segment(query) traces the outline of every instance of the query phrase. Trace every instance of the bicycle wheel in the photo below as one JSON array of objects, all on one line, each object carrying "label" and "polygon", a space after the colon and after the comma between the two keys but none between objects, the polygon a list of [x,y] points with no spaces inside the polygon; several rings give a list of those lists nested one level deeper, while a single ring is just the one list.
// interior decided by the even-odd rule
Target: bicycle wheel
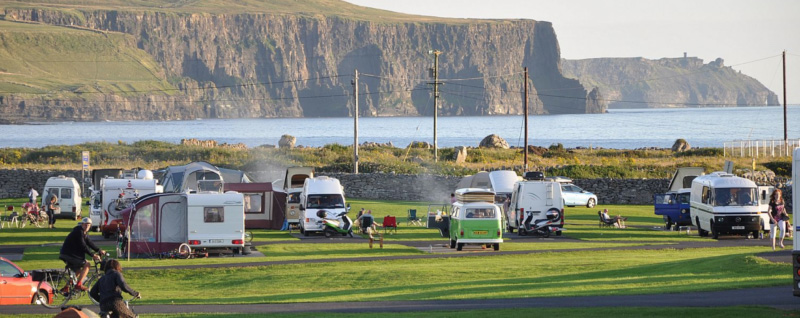
[{"label": "bicycle wheel", "polygon": [[[85,280],[84,285],[84,286],[88,288],[88,290],[91,290],[92,288],[97,282],[101,276],[101,275],[95,273]],[[99,305],[99,300],[94,299],[87,291],[86,293],[93,304],[98,305]]]},{"label": "bicycle wheel", "polygon": [[187,244],[186,243],[182,243],[179,247],[177,251],[178,253],[178,257],[183,258],[188,258],[191,256],[192,250],[191,252],[191,247]]},{"label": "bicycle wheel", "polygon": [[[67,284],[68,279],[62,271],[61,273],[51,274],[46,274],[44,279],[40,281],[37,287],[36,303],[40,304],[47,308],[60,308],[69,301],[71,297],[71,293],[61,293],[60,288]],[[48,290],[52,290],[52,295],[47,292]],[[52,296],[53,299],[48,299],[48,296]]]}]

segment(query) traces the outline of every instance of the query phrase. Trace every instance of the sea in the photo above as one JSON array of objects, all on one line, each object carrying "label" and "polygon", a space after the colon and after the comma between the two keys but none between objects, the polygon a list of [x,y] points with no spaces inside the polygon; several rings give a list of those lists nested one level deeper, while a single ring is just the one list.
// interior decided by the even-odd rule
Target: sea
[{"label": "sea", "polygon": [[[629,109],[614,109],[602,114],[535,115],[528,118],[528,144],[545,147],[559,143],[568,148],[583,147],[621,149],[656,148],[670,148],[678,138],[686,139],[692,147],[722,147],[724,142],[739,140],[784,140],[783,107],[739,107],[733,108]],[[0,125],[0,148],[39,147],[50,145],[71,145],[91,142],[130,143],[141,140],[155,140],[178,143],[187,137],[233,144],[242,143],[250,147],[265,145],[277,145],[282,135],[287,134],[296,137],[297,146],[317,147],[329,144],[353,145],[354,141],[354,118],[275,118],[253,119],[213,119],[170,121],[125,121],[32,123],[24,125]],[[476,146],[488,135],[497,134],[514,147],[522,147],[524,143],[524,116],[438,116],[436,124],[437,147]],[[403,148],[413,141],[423,141],[434,144],[434,117],[358,117],[358,142],[392,143],[396,147]],[[787,111],[788,135],[790,139],[800,139],[800,106],[788,106]]]}]

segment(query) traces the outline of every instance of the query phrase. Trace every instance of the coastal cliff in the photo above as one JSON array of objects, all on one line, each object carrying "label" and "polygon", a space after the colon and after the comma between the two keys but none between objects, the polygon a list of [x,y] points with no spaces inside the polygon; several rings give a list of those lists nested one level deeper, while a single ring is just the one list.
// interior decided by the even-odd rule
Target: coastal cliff
[{"label": "coastal cliff", "polygon": [[[359,71],[359,116],[431,116],[433,103],[429,73],[434,59],[429,50],[439,50],[439,79],[445,83],[440,89],[440,115],[493,115],[522,113],[522,68],[528,66],[530,74],[530,112],[534,114],[605,113],[605,105],[597,91],[561,74],[560,53],[555,31],[550,23],[528,20],[417,19],[413,16],[378,21],[357,16],[258,12],[205,13],[153,8],[98,9],[94,6],[66,5],[67,1],[54,1],[48,6],[23,7],[17,1],[4,4],[5,20],[29,22],[92,33],[101,40],[119,34],[132,40],[119,42],[119,50],[141,51],[148,56],[131,61],[131,68],[154,63],[149,72],[152,77],[146,89],[120,89],[107,81],[90,82],[77,89],[72,85],[28,85],[24,91],[0,91],[0,117],[20,121],[45,120],[152,120],[206,118],[311,117],[332,117],[351,116],[353,112],[352,82],[355,69]],[[125,69],[115,70],[109,62],[110,73],[125,74]],[[325,1],[343,6],[358,7],[344,2]]]},{"label": "coastal cliff", "polygon": [[639,58],[599,58],[579,60],[562,60],[563,69],[566,76],[579,79],[584,85],[599,87],[608,102],[608,108],[654,108],[677,107],[725,107],[748,106],[780,106],[778,96],[756,80],[724,65],[724,60],[720,58],[705,64],[702,59],[693,57],[665,58],[654,60]]}]

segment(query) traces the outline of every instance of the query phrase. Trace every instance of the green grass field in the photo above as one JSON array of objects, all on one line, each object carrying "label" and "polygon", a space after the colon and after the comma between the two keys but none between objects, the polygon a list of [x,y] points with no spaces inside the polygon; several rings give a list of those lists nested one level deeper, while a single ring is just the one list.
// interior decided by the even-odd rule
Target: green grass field
[{"label": "green grass field", "polygon": [[[676,293],[787,285],[791,280],[791,264],[773,263],[755,255],[771,250],[766,239],[763,246],[676,249],[669,246],[684,241],[713,241],[684,233],[660,230],[661,218],[653,215],[651,206],[604,205],[589,209],[582,207],[566,208],[567,226],[564,233],[569,239],[521,241],[513,234],[507,236],[500,251],[528,251],[532,253],[502,255],[487,253],[476,253],[463,257],[425,258],[349,261],[359,257],[376,258],[390,256],[426,256],[428,252],[401,244],[407,241],[430,241],[432,245],[445,243],[436,230],[404,224],[408,209],[415,207],[422,216],[429,204],[422,202],[349,200],[354,212],[362,207],[372,210],[379,223],[385,215],[398,215],[398,234],[386,235],[385,247],[369,249],[365,240],[348,243],[327,243],[323,240],[300,242],[289,233],[270,230],[253,230],[254,242],[271,243],[257,247],[264,257],[218,257],[184,260],[137,259],[122,262],[125,268],[215,264],[231,264],[231,267],[213,268],[129,270],[125,272],[129,283],[146,296],[140,304],[232,304],[412,300],[472,299]],[[28,244],[23,260],[15,262],[27,270],[64,267],[57,257],[60,243],[76,221],[58,220],[56,230],[31,228],[3,229],[2,245]],[[701,312],[693,308],[644,308],[636,310],[628,308],[576,309],[535,310],[578,317],[592,315],[638,316],[644,312],[659,312],[653,316],[680,315],[699,316]],[[604,209],[629,217],[627,229],[598,228],[596,210]],[[481,317],[514,314],[513,310],[446,312],[423,313],[435,317]],[[757,316],[779,316],[788,312],[764,308],[721,308],[719,313],[746,313]],[[153,315],[164,317],[227,317],[231,314],[213,314]],[[618,249],[614,247],[654,245],[665,245],[661,250]],[[250,266],[246,263],[288,261],[298,263]],[[0,204],[20,204],[24,199],[0,200]],[[192,286],[175,293],[176,284],[164,282],[180,282],[179,286]],[[362,317],[367,314],[341,314],[336,317]],[[286,315],[281,317],[305,317],[310,315]],[[304,260],[317,260],[317,263],[299,263]],[[75,303],[84,304],[89,300],[83,299]],[[708,316],[719,316],[716,310]]]}]

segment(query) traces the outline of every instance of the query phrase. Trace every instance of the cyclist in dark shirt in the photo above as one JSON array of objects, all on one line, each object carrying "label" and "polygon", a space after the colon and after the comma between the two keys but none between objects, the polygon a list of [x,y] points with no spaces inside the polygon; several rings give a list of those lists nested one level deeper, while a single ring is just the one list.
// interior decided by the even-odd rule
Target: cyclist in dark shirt
[{"label": "cyclist in dark shirt", "polygon": [[106,265],[105,273],[92,288],[89,294],[92,298],[99,301],[101,311],[107,312],[112,312],[112,317],[134,317],[136,316],[126,305],[122,296],[122,291],[130,294],[135,297],[139,298],[140,294],[129,286],[123,277],[121,265],[118,260],[112,259]]},{"label": "cyclist in dark shirt", "polygon": [[91,255],[93,259],[100,261],[100,256],[106,252],[99,248],[89,239],[88,232],[91,227],[92,222],[89,217],[84,217],[72,231],[67,236],[61,248],[59,258],[66,263],[69,268],[78,275],[77,285],[76,288],[84,291],[88,289],[83,284],[83,280],[87,275],[91,265],[84,259],[84,254]]}]

